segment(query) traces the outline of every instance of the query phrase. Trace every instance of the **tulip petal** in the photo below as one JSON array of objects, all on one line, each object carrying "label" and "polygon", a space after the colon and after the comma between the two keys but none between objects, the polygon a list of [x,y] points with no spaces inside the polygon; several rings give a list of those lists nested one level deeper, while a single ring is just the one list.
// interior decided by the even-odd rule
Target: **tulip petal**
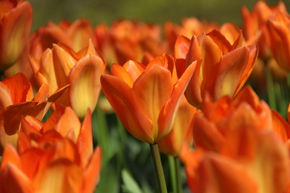
[{"label": "tulip petal", "polygon": [[79,137],[80,127],[81,129],[81,124],[76,114],[70,107],[66,107],[63,114],[60,117],[56,125],[55,126],[55,130],[59,132],[63,137],[67,137],[70,134],[72,138],[70,139],[73,140],[75,143],[77,140],[78,135]]},{"label": "tulip petal", "polygon": [[79,117],[84,117],[89,108],[92,112],[96,105],[99,95],[101,87],[100,82],[100,78],[101,74],[105,71],[105,65],[100,57],[93,55],[87,55],[87,56],[78,61],[78,62],[71,71],[70,78],[71,85],[70,90],[70,101],[73,109],[75,110]]},{"label": "tulip petal", "polygon": [[290,47],[289,43],[290,43],[289,31],[289,26],[283,23],[284,22],[279,22],[274,20],[270,20],[267,24],[269,30],[268,30],[271,37],[271,50],[277,63],[284,69],[288,71],[290,70],[290,61],[289,63],[290,57]]},{"label": "tulip petal", "polygon": [[224,138],[218,129],[213,123],[209,122],[206,118],[201,115],[196,115],[195,118],[193,130],[193,137],[195,145],[209,151],[214,151],[219,152],[223,144],[225,139]]},{"label": "tulip petal", "polygon": [[97,147],[91,156],[91,157],[85,169],[85,171],[83,175],[83,182],[82,189],[82,193],[90,193],[94,190],[96,185],[98,182],[100,174],[101,166],[101,151],[100,147]]},{"label": "tulip petal", "polygon": [[199,43],[199,39],[195,36],[193,36],[191,40],[189,50],[186,58],[186,62],[187,66],[191,64],[192,62],[197,61],[201,61],[202,59],[201,47],[200,47]]},{"label": "tulip petal", "polygon": [[52,50],[50,49],[46,49],[43,53],[41,57],[41,59],[39,73],[41,73],[41,75],[45,77],[46,81],[46,82],[49,86],[49,94],[50,94],[54,93],[57,89],[58,88],[57,81],[55,73],[55,69],[54,67]]},{"label": "tulip petal", "polygon": [[64,193],[68,192],[73,193],[79,193],[81,189],[82,175],[81,171],[79,167],[73,163],[72,163],[67,160],[60,160],[53,163],[49,164],[47,168],[41,173],[40,174],[39,172],[34,181],[34,186],[35,186],[38,193],[52,193],[50,192],[59,193]]},{"label": "tulip petal", "polygon": [[164,105],[167,101],[170,96],[172,89],[171,73],[165,68],[160,65],[156,64],[147,69],[134,83],[133,87],[136,97],[141,107],[149,117],[152,122],[153,126],[153,131],[152,131],[154,139],[156,139],[158,134],[158,117],[160,112]]},{"label": "tulip petal", "polygon": [[29,81],[25,76],[24,74],[20,73],[19,73],[14,76],[7,78],[2,81],[7,87],[9,89],[11,98],[12,98],[13,104],[24,102],[27,100],[27,96],[32,90],[31,85]]},{"label": "tulip petal", "polygon": [[192,63],[194,64],[189,65],[183,74],[180,78],[176,83],[169,98],[166,102],[164,106],[162,108],[158,118],[158,134],[157,141],[163,137],[165,135],[169,133],[172,128],[173,121],[174,121],[177,110],[178,110],[179,104],[189,83],[194,72],[196,66],[194,65],[197,63]]},{"label": "tulip petal", "polygon": [[223,57],[221,61],[220,66],[219,72],[214,84],[211,85],[214,87],[209,87],[209,90],[213,91],[215,95],[213,95],[215,99],[221,98],[223,96],[227,95],[234,96],[238,91],[244,84],[254,67],[254,62],[256,58],[256,49],[254,48],[243,47],[232,51],[225,55]]},{"label": "tulip petal", "polygon": [[154,141],[152,130],[152,124],[150,119],[145,113],[136,99],[136,97],[132,89],[124,82],[120,79],[116,77],[109,75],[101,75],[101,81],[102,87],[106,97],[114,109],[116,113],[130,134],[131,134],[138,139],[151,143]]},{"label": "tulip petal", "polygon": [[5,83],[0,82],[0,109],[2,110],[8,106],[13,104],[12,98],[11,97],[9,88],[4,84]]},{"label": "tulip petal", "polygon": [[286,145],[275,135],[273,135],[273,132],[265,130],[265,132],[261,131],[258,132],[255,137],[255,159],[248,163],[249,172],[253,177],[257,183],[260,188],[260,191],[263,192],[269,191],[270,192],[286,192],[290,181],[289,170],[289,162],[288,149]]},{"label": "tulip petal", "polygon": [[229,52],[232,48],[231,44],[230,43],[227,39],[224,34],[223,34],[217,30],[214,30],[209,33],[208,32],[208,36],[210,36],[213,41],[218,45],[223,54],[223,55]]},{"label": "tulip petal", "polygon": [[238,26],[233,23],[226,23],[221,26],[220,31],[230,44],[232,48],[236,48],[236,47],[239,43],[239,42],[242,38],[241,39],[242,35],[241,31],[238,27]]},{"label": "tulip petal", "polygon": [[5,148],[4,152],[2,156],[1,165],[1,169],[4,169],[8,164],[12,164],[16,166],[17,167],[21,167],[21,161],[19,156],[16,150],[13,146],[9,145],[8,144]]},{"label": "tulip petal", "polygon": [[93,152],[93,147],[92,128],[92,117],[91,112],[92,111],[88,110],[82,125],[80,129],[80,132],[78,136],[77,143],[78,148],[81,155],[82,163],[83,167],[88,163],[89,159]]},{"label": "tulip petal", "polygon": [[190,40],[187,38],[183,36],[179,36],[176,40],[174,50],[174,55],[176,59],[186,59],[186,57],[190,47]]},{"label": "tulip petal", "polygon": [[203,58],[199,74],[200,78],[199,79],[201,83],[200,82],[201,95],[203,99],[208,91],[211,97],[213,93],[211,93],[212,91],[207,88],[211,88],[215,83],[216,78],[218,75],[217,71],[218,65],[222,57],[222,51],[216,43],[208,36],[202,36],[201,39],[201,53],[203,57]]},{"label": "tulip petal", "polygon": [[18,131],[20,122],[21,121],[21,117],[27,115],[36,116],[45,108],[46,104],[47,103],[39,103],[39,104],[36,102],[24,102],[26,103],[21,103],[13,105],[8,106],[5,110],[3,114],[4,118],[4,127],[7,134],[10,135],[14,134]]},{"label": "tulip petal", "polygon": [[285,142],[290,138],[290,126],[282,116],[278,113],[271,109],[272,115],[273,126],[272,127],[275,133]]},{"label": "tulip petal", "polygon": [[[111,74],[117,77],[118,77],[124,81],[125,81],[125,82],[128,86],[132,88],[133,86],[134,81],[133,80],[130,74],[121,66],[117,64],[113,64],[111,68]],[[129,60],[127,63],[130,62]]]},{"label": "tulip petal", "polygon": [[[2,188],[3,193],[32,193],[34,192],[33,187],[31,181],[19,168],[12,164],[8,163],[5,168],[2,169],[0,175],[0,185]],[[0,188],[1,191],[1,187]]]},{"label": "tulip petal", "polygon": [[94,38],[94,33],[93,28],[89,22],[87,20],[83,19],[78,19],[80,20],[75,21],[69,28],[67,33],[72,41],[72,46],[73,50],[78,51],[84,48],[88,45],[89,39]]},{"label": "tulip petal", "polygon": [[136,79],[142,74],[144,70],[141,64],[138,63],[132,60],[130,60],[124,64],[123,67],[130,75],[133,81],[134,83]]},{"label": "tulip petal", "polygon": [[174,155],[178,155],[181,149],[181,147],[187,140],[191,140],[192,142],[192,136],[191,134],[190,139],[186,139],[186,136],[188,133],[193,127],[193,120],[194,114],[197,110],[187,102],[185,98],[183,98],[181,103],[176,113],[176,117],[174,123],[173,122],[173,127],[170,133],[159,141],[158,144],[160,151],[167,154]]},{"label": "tulip petal", "polygon": [[249,174],[245,172],[245,168],[239,165],[232,160],[217,154],[207,154],[204,158],[199,166],[197,170],[195,185],[192,191],[196,193],[202,193],[206,192],[217,193],[257,193],[258,188],[253,180],[249,175]]},{"label": "tulip petal", "polygon": [[31,147],[27,149],[21,154],[21,168],[24,174],[31,179],[34,179],[35,176],[38,172],[42,172],[43,168],[45,168],[46,165],[48,161],[47,161],[49,156],[42,150],[37,148],[31,148]]},{"label": "tulip petal", "polygon": [[67,91],[70,86],[68,83],[67,85],[66,85],[59,89],[51,95],[48,97],[48,101],[50,102],[54,102],[58,100],[58,99],[61,100],[61,99],[66,97]]},{"label": "tulip petal", "polygon": [[32,9],[29,2],[19,2],[16,8],[12,9],[8,12],[1,18],[1,22],[0,27],[1,38],[0,42],[1,42],[0,49],[1,51],[0,58],[1,68],[0,66],[1,71],[13,64],[17,60],[24,48],[24,46],[28,38],[31,26],[32,20]]},{"label": "tulip petal", "polygon": [[58,87],[62,87],[68,84],[68,80],[69,74],[71,70],[76,63],[76,60],[63,48],[55,44],[54,44],[52,49],[54,66],[57,83]]},{"label": "tulip petal", "polygon": [[47,100],[49,91],[49,85],[47,84],[42,84],[35,96],[33,100],[33,101],[41,103],[39,102],[43,102]]}]

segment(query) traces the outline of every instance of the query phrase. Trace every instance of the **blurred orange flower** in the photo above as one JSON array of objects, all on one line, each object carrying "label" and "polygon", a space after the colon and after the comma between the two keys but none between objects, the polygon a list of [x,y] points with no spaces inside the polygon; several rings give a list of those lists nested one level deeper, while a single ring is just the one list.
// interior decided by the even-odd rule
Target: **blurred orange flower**
[{"label": "blurred orange flower", "polygon": [[170,52],[174,52],[174,48],[175,42],[178,36],[184,36],[190,39],[195,35],[196,36],[200,35],[204,33],[208,33],[214,29],[218,29],[218,27],[216,24],[204,21],[201,21],[196,18],[192,17],[190,18],[186,18],[182,20],[180,25],[172,24],[174,23],[167,21],[164,25],[164,31],[167,43],[169,44],[169,48]]},{"label": "blurred orange flower", "polygon": [[113,75],[103,75],[101,78],[101,82],[104,93],[122,122],[130,134],[141,140],[152,144],[158,142],[159,140],[170,132],[180,102],[194,70],[194,64],[189,66],[180,78],[180,79],[176,81],[176,73],[174,70],[174,60],[170,57],[162,56],[154,59],[146,66],[133,61],[128,61],[122,66],[116,64],[112,66],[111,71]]},{"label": "blurred orange flower", "polygon": [[17,152],[12,146],[8,145],[5,150],[2,159],[0,177],[0,191],[4,193],[13,191],[26,193],[43,192],[56,192],[63,193],[67,192],[82,193],[89,193],[93,192],[99,177],[101,157],[100,148],[97,147],[93,153],[91,120],[91,113],[88,111],[75,142],[68,138],[62,137],[56,130],[52,129],[47,131],[37,130],[37,123],[30,118],[24,120],[20,138],[19,146],[23,150]]},{"label": "blurred orange flower", "polygon": [[[193,128],[193,133],[195,144],[199,147],[205,149],[209,151],[215,151],[220,152],[225,145],[224,144],[232,140],[228,136],[231,131],[229,126],[228,126],[231,116],[240,116],[238,123],[237,120],[233,120],[235,123],[235,125],[245,125],[242,127],[257,128],[263,130],[270,130],[274,132],[282,140],[286,142],[288,138],[288,128],[283,126],[285,125],[282,117],[270,109],[268,105],[264,101],[260,101],[258,97],[251,88],[247,86],[233,99],[227,96],[220,99],[219,101],[215,102],[206,101],[203,106],[203,114],[197,115],[195,118],[195,125]],[[248,112],[243,114],[242,112]]]},{"label": "blurred orange flower", "polygon": [[96,27],[96,35],[98,43],[98,47],[109,65],[116,62],[122,64],[129,60],[132,60],[140,62],[142,61],[143,57],[148,55],[152,57],[158,56],[166,51],[166,46],[161,40],[161,31],[160,26],[156,25],[126,20],[122,20],[120,21],[114,22],[110,28],[102,25]]},{"label": "blurred orange flower", "polygon": [[93,27],[87,20],[83,19],[79,19],[71,23],[67,21],[63,20],[57,25],[51,22],[48,23],[47,26],[42,27],[32,34],[29,44],[29,54],[35,58],[39,59],[44,51],[48,48],[52,48],[54,44],[60,43],[69,47],[77,52],[85,48],[89,45],[89,40],[91,40],[94,45],[96,45],[96,41]]},{"label": "blurred orange flower", "polygon": [[24,48],[29,36],[32,20],[32,10],[29,2],[25,1],[5,0],[0,2],[0,44],[0,71],[2,71],[14,64],[21,54]]},{"label": "blurred orange flower", "polygon": [[[194,142],[200,153],[183,154],[186,166],[188,181],[191,190],[196,193],[211,192],[219,192],[223,193],[238,192],[242,193],[255,192],[285,193],[290,184],[290,173],[288,147],[285,138],[285,131],[277,118],[273,116],[272,112],[265,102],[260,101],[250,87],[245,87],[234,100],[227,96],[222,98],[216,102],[206,101],[203,105],[203,113],[196,115],[193,129]],[[196,162],[190,162],[190,160],[195,158]]]},{"label": "blurred orange flower", "polygon": [[264,1],[259,0],[255,5],[252,11],[250,12],[246,7],[242,7],[243,25],[243,32],[245,37],[247,41],[251,42],[251,44],[255,43],[257,44],[259,49],[259,53],[263,58],[267,58],[271,56],[270,45],[270,39],[271,35],[268,32],[266,25],[267,21],[273,17],[278,13],[280,12],[287,13],[286,7],[285,6],[283,2],[279,2],[277,6],[273,6],[271,7],[267,5],[265,1]]},{"label": "blurred orange flower", "polygon": [[267,27],[269,35],[270,45],[271,51],[273,56],[280,68],[287,73],[289,73],[290,71],[290,22],[289,15],[290,14],[286,13],[279,12],[272,18],[267,22]]}]

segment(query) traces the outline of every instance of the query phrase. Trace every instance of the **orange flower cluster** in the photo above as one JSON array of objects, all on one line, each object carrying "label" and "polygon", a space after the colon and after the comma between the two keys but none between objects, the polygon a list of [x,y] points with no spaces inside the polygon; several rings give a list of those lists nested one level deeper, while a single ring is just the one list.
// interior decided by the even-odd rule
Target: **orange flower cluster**
[{"label": "orange flower cluster", "polygon": [[195,151],[187,154],[183,154],[183,158],[186,168],[188,185],[193,192],[221,192],[225,193],[230,192],[267,192],[284,193],[289,192],[290,184],[289,146],[288,143],[290,125],[279,114],[272,112],[268,105],[263,101],[261,101],[250,87],[245,87],[234,100],[227,96],[215,102],[208,100],[203,104],[202,112],[195,117],[193,136],[196,147]]},{"label": "orange flower cluster", "polygon": [[86,20],[81,19],[74,22],[62,21],[58,24],[50,23],[29,35],[32,10],[28,1],[4,0],[0,2],[0,68],[2,79],[0,83],[0,156],[0,193],[24,193],[55,192],[92,193],[98,181],[101,167],[101,149],[93,146],[92,113],[97,106],[99,96],[102,91],[127,131],[134,137],[153,146],[158,146],[161,152],[179,158],[183,161],[186,171],[188,187],[193,193],[290,193],[290,103],[288,107],[288,122],[258,97],[251,87],[245,85],[252,72],[258,77],[261,69],[270,67],[275,74],[285,78],[290,73],[290,17],[283,3],[270,8],[264,1],[258,1],[252,11],[242,7],[244,25],[242,29],[230,22],[220,25],[191,18],[183,19],[181,26],[167,21],[164,26],[124,20],[115,22],[111,26],[99,25],[95,27]]}]

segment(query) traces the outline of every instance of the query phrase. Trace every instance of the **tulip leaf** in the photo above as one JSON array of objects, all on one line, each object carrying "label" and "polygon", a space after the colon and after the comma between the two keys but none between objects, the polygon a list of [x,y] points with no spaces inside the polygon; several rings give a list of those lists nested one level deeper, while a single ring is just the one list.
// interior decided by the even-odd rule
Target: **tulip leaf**
[{"label": "tulip leaf", "polygon": [[107,167],[102,167],[100,180],[94,193],[106,193],[104,192],[113,193],[118,193],[119,191],[119,176],[116,172],[114,165],[110,164],[109,164],[105,166]]},{"label": "tulip leaf", "polygon": [[123,192],[132,193],[143,193],[140,188],[136,181],[134,179],[127,170],[123,169],[122,172],[122,179],[124,184],[123,188]]}]

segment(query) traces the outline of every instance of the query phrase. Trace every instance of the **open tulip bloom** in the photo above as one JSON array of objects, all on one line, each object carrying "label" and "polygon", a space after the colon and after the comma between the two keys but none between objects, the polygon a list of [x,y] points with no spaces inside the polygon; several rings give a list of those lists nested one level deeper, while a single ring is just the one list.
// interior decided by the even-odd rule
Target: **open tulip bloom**
[{"label": "open tulip bloom", "polygon": [[[32,7],[28,0],[0,0],[0,193],[115,193],[119,192],[134,193],[181,193],[185,192],[200,193],[290,193],[290,20],[287,5],[282,2],[270,7],[265,1],[258,1],[251,10],[242,6],[243,28],[232,23],[219,24],[213,21],[201,21],[194,17],[183,18],[180,25],[167,20],[164,24],[150,24],[142,21],[122,20],[113,21],[111,25],[99,24],[94,26],[88,18],[71,21],[63,19],[58,23],[49,22],[29,35],[32,22]],[[157,178],[151,178],[154,170]],[[150,150],[153,162],[149,161]]]},{"label": "open tulip bloom", "polygon": [[148,143],[153,144],[159,141],[159,140],[170,132],[177,109],[184,92],[191,78],[195,66],[191,64],[176,83],[173,82],[173,72],[169,68],[175,68],[171,62],[165,55],[152,61],[146,66],[133,61],[129,61],[122,66],[116,64],[112,66],[111,70],[113,75],[103,75],[101,78],[101,82],[104,93],[122,122],[130,134],[139,139]]}]

